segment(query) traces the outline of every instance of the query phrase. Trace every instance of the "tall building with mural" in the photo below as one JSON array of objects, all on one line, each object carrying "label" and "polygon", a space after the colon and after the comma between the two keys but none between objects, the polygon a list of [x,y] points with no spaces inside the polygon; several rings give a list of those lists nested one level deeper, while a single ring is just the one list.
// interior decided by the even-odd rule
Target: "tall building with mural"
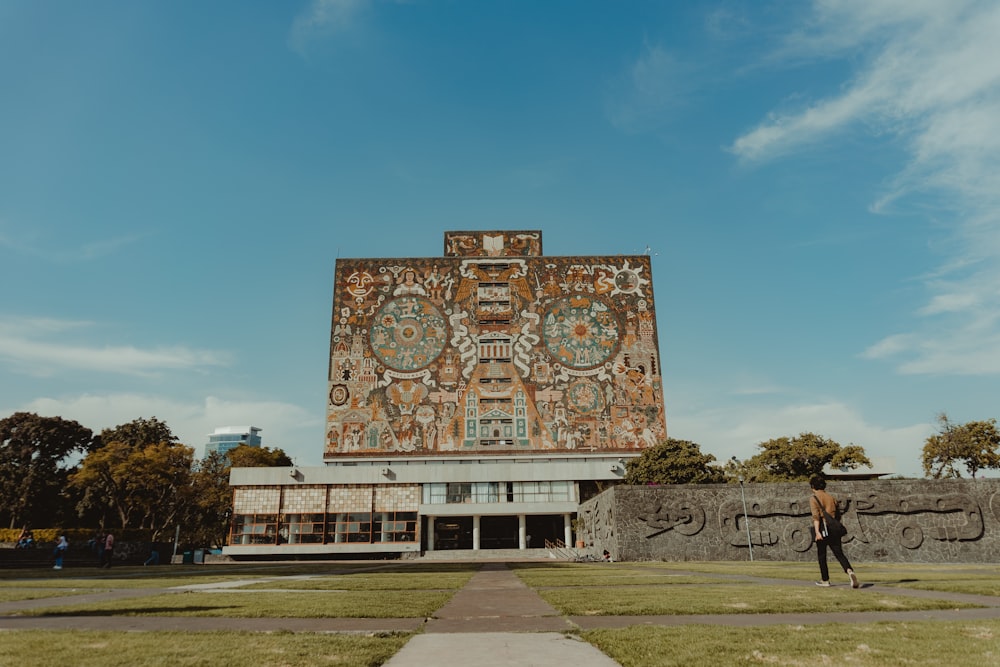
[{"label": "tall building with mural", "polygon": [[323,468],[234,469],[234,517],[228,553],[235,556],[280,552],[355,554],[459,549],[530,548],[573,543],[572,519],[579,503],[624,474],[624,460],[667,438],[649,256],[544,256],[541,231],[445,232],[443,257],[337,259],[334,285]]}]

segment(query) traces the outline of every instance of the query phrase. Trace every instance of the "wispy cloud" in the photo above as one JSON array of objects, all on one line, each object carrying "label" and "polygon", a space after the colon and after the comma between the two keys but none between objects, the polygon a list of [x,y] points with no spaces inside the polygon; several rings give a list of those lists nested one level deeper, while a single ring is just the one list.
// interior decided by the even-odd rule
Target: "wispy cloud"
[{"label": "wispy cloud", "polygon": [[730,150],[747,162],[770,160],[831,140],[843,131],[859,128],[896,137],[908,151],[909,158],[871,207],[874,212],[892,212],[912,202],[915,211],[933,201],[936,223],[950,223],[951,237],[940,266],[926,281],[929,302],[914,314],[920,319],[913,332],[894,334],[868,348],[865,357],[898,359],[900,371],[910,373],[1000,373],[1000,323],[987,313],[1000,311],[1000,207],[1000,39],[1000,5],[993,1],[873,0],[815,0],[808,24],[789,36],[773,61],[850,56],[859,66],[839,94],[796,108],[772,112],[762,123],[734,141]]},{"label": "wispy cloud", "polygon": [[156,417],[166,423],[182,443],[195,447],[195,456],[202,457],[208,434],[218,427],[230,425],[252,425],[261,427],[265,446],[281,447],[300,464],[321,464],[322,449],[315,444],[322,441],[323,418],[293,404],[272,400],[207,397],[199,401],[187,401],[156,394],[115,393],[102,395],[88,394],[65,397],[41,397],[18,406],[9,406],[10,412],[17,410],[32,412],[45,416],[57,416],[74,420],[96,432],[141,418]]},{"label": "wispy cloud", "polygon": [[292,49],[304,56],[308,46],[313,40],[331,36],[347,31],[354,25],[357,18],[369,3],[369,0],[312,0],[307,8],[294,19],[289,36],[289,43]]},{"label": "wispy cloud", "polygon": [[48,241],[36,232],[24,232],[12,231],[9,225],[0,225],[0,248],[5,248],[18,254],[53,263],[67,263],[98,260],[113,255],[122,249],[146,238],[149,234],[131,234],[105,239],[92,240],[73,246]]},{"label": "wispy cloud", "polygon": [[192,349],[182,346],[166,346],[145,349],[126,345],[92,345],[80,340],[98,328],[94,323],[83,321],[71,321],[51,319],[0,318],[0,363],[15,372],[27,375],[48,376],[67,371],[82,371],[141,376],[148,376],[165,370],[192,369],[229,364],[228,354],[213,351]]},{"label": "wispy cloud", "polygon": [[665,115],[673,109],[685,104],[692,91],[692,66],[679,60],[667,50],[658,45],[646,44],[639,56],[609,91],[606,107],[609,119],[614,126],[625,131],[637,131],[646,129],[652,124],[661,123]]}]

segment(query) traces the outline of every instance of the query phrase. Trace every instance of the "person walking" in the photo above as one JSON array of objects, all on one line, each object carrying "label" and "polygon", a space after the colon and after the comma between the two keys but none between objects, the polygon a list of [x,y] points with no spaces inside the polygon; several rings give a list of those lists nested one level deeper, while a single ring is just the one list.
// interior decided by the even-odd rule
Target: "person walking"
[{"label": "person walking", "polygon": [[827,558],[827,547],[831,550],[850,580],[852,588],[860,588],[860,583],[849,561],[843,551],[842,542],[843,532],[831,530],[826,520],[826,516],[839,520],[837,503],[834,497],[825,491],[827,481],[820,475],[813,475],[810,480],[810,486],[813,492],[810,502],[815,541],[817,546],[817,554],[821,577],[821,581],[816,582],[817,586],[826,587],[830,586]]},{"label": "person walking", "polygon": [[115,539],[112,533],[108,531],[104,539],[104,548],[102,556],[102,568],[110,568],[112,563]]},{"label": "person walking", "polygon": [[99,528],[88,543],[92,550],[96,556],[96,563],[98,567],[103,566],[103,556],[106,537],[106,533]]},{"label": "person walking", "polygon": [[59,538],[54,551],[55,564],[53,569],[60,570],[63,568],[63,560],[69,545],[68,540],[63,533]]}]

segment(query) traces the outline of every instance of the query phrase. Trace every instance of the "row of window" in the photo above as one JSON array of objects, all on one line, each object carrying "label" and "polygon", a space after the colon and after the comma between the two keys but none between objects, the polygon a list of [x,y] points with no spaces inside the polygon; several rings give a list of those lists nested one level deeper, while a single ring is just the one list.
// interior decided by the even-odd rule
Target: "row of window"
[{"label": "row of window", "polygon": [[423,504],[431,504],[542,502],[574,501],[574,484],[568,481],[540,481],[536,482],[505,482],[435,483],[423,485]]},{"label": "row of window", "polygon": [[417,540],[417,512],[405,512],[310,513],[294,514],[241,514],[233,516],[229,543],[236,545],[362,543],[413,542]]}]

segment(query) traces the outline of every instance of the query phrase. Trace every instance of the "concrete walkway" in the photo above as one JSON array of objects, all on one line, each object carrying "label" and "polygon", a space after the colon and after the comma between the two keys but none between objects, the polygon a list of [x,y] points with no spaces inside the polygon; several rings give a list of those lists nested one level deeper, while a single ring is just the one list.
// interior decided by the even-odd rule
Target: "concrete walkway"
[{"label": "concrete walkway", "polygon": [[[174,631],[314,632],[319,633],[358,632],[408,632],[417,633],[386,665],[390,667],[419,667],[452,663],[460,656],[472,656],[480,667],[519,666],[542,667],[573,665],[579,667],[611,667],[618,664],[595,648],[569,634],[579,630],[626,627],[631,625],[674,626],[698,623],[733,626],[798,625],[829,623],[871,623],[881,621],[975,620],[1000,618],[1000,598],[996,597],[865,585],[856,594],[907,596],[984,605],[980,608],[889,612],[885,611],[799,614],[744,614],[667,616],[562,616],[501,562],[488,562],[431,618],[370,619],[366,618],[236,618],[115,615],[111,612],[76,616],[18,616],[19,612],[46,607],[149,596],[192,590],[232,592],[234,583],[201,584],[174,588],[126,589],[13,602],[0,603],[0,630],[49,629],[53,630]],[[812,586],[808,582],[737,575],[712,575],[762,585]],[[280,577],[265,576],[239,583],[275,581]]]},{"label": "concrete walkway", "polygon": [[447,664],[460,656],[468,656],[470,661],[481,667],[507,667],[511,665],[538,667],[573,665],[577,667],[612,667],[618,664],[590,644],[562,633],[575,629],[574,625],[529,588],[503,564],[488,563],[427,622],[425,633],[415,636],[387,663],[385,667],[422,667]]}]

